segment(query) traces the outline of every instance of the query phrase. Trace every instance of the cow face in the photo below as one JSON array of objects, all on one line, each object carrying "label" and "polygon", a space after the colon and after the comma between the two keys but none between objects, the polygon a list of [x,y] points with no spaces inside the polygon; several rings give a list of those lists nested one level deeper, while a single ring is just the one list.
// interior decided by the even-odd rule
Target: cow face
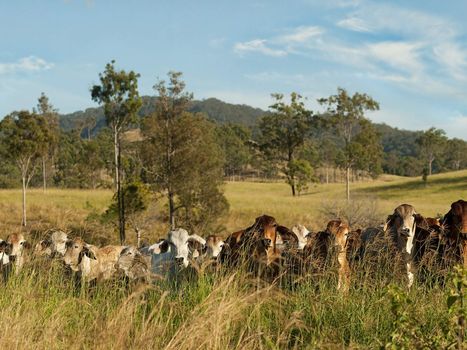
[{"label": "cow face", "polygon": [[261,246],[265,249],[268,249],[276,245],[276,237],[277,233],[276,232],[277,224],[276,219],[272,217],[267,215],[263,215],[255,219],[255,224],[248,230],[252,236],[253,240],[255,240]]},{"label": "cow face", "polygon": [[292,232],[297,236],[298,240],[298,249],[303,250],[307,243],[307,238],[310,233],[310,231],[303,225],[299,224],[292,227]]},{"label": "cow face", "polygon": [[397,243],[400,249],[404,250],[406,254],[411,254],[413,245],[413,240],[415,232],[416,224],[415,217],[417,214],[414,207],[410,205],[406,204],[402,204],[395,209],[393,214],[388,219],[387,225],[387,229],[392,230],[396,235],[397,239]]},{"label": "cow face", "polygon": [[221,237],[215,235],[211,235],[206,238],[206,257],[209,259],[217,259],[217,258],[221,252],[224,246],[224,242],[221,238]]},{"label": "cow face", "polygon": [[59,254],[60,256],[64,256],[64,255],[66,251],[66,243],[68,239],[67,235],[65,232],[61,231],[54,231],[51,235],[50,239],[52,244],[52,254],[55,253]]},{"label": "cow face", "polygon": [[149,273],[149,268],[147,263],[142,254],[134,247],[130,246],[123,249],[120,254],[116,264],[115,268],[124,272],[125,275],[131,279],[135,279],[141,277],[143,277]]},{"label": "cow face", "polygon": [[169,245],[170,250],[173,254],[176,263],[180,266],[187,267],[189,264],[189,259],[191,254],[190,247],[193,244],[189,241],[195,240],[203,246],[206,244],[205,240],[195,234],[190,236],[186,230],[180,228],[169,232],[167,241]]},{"label": "cow face", "polygon": [[10,260],[20,260],[23,256],[25,248],[29,250],[30,246],[24,237],[23,234],[19,233],[14,233],[16,234],[10,234],[7,238],[6,242],[7,241],[11,246]]},{"label": "cow face", "polygon": [[70,267],[74,271],[78,271],[83,249],[86,247],[86,243],[79,237],[73,239],[66,242],[66,248],[63,260],[66,266]]},{"label": "cow face", "polygon": [[9,257],[10,252],[11,254],[11,246],[6,241],[0,240],[0,266],[9,264],[10,260]]},{"label": "cow face", "polygon": [[340,220],[333,220],[328,223],[326,230],[334,239],[334,246],[338,248],[340,252],[344,251],[346,247],[349,234],[350,230],[348,225],[344,223]]},{"label": "cow face", "polygon": [[49,239],[45,239],[47,240],[42,240],[38,242],[35,246],[34,250],[34,254],[37,256],[51,256],[52,254],[52,241]]}]

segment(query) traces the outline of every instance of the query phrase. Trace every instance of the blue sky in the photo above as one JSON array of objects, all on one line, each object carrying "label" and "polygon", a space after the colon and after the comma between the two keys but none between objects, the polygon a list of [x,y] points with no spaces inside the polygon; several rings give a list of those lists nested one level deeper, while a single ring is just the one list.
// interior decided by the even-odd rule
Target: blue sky
[{"label": "blue sky", "polygon": [[118,67],[140,72],[140,94],[153,95],[152,85],[170,70],[182,71],[188,88],[197,99],[216,97],[226,101],[266,108],[271,103],[270,93],[297,91],[308,98],[309,108],[320,110],[315,99],[333,94],[339,86],[351,91],[366,92],[380,102],[381,110],[368,115],[372,120],[407,129],[426,129],[432,126],[444,129],[450,137],[467,138],[467,26],[465,20],[467,1],[443,1],[299,0],[294,1],[254,0],[179,1],[73,0],[0,1],[0,117],[14,110],[33,108],[41,92],[45,92],[59,112],[66,113],[92,106],[89,90],[108,61],[116,59]]}]

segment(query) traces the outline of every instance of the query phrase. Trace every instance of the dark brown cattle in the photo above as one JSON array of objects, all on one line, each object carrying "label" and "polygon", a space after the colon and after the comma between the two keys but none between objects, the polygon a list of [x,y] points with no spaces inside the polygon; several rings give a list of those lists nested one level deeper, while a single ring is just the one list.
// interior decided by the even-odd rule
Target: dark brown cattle
[{"label": "dark brown cattle", "polygon": [[451,204],[451,210],[443,217],[442,224],[445,230],[446,244],[448,245],[448,249],[452,249],[457,251],[461,261],[464,266],[467,267],[467,201],[459,200]]},{"label": "dark brown cattle", "polygon": [[276,263],[280,254],[276,246],[276,242],[277,234],[276,230],[278,225],[274,217],[263,215],[256,219],[253,225],[243,230],[232,233],[225,241],[227,248],[222,250],[221,255],[221,261],[233,265],[238,265],[243,262],[252,263],[250,262],[259,263],[268,266]]}]

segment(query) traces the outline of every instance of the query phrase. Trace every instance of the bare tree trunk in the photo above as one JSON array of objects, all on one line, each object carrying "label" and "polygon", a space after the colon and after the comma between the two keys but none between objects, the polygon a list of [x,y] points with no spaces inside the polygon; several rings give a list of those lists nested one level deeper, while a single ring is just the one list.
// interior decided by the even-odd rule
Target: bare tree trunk
[{"label": "bare tree trunk", "polygon": [[170,189],[168,193],[169,207],[169,219],[171,230],[173,230],[176,228],[175,225],[175,210],[174,205],[173,194]]},{"label": "bare tree trunk", "polygon": [[126,238],[125,235],[125,219],[124,202],[123,193],[121,187],[121,148],[120,144],[119,131],[114,127],[114,142],[115,164],[115,184],[117,196],[117,201],[119,221],[119,233],[120,242],[123,246]]},{"label": "bare tree trunk", "polygon": [[428,168],[429,174],[427,175],[431,176],[432,174],[432,164],[434,159],[432,158],[430,158],[429,161],[429,166]]},{"label": "bare tree trunk", "polygon": [[26,175],[22,175],[22,226],[26,226],[27,225],[26,214],[26,190],[27,184],[26,179]]},{"label": "bare tree trunk", "polygon": [[329,184],[329,168],[330,167],[326,166],[326,184]]},{"label": "bare tree trunk", "polygon": [[47,188],[47,184],[46,169],[46,160],[44,155],[42,158],[42,167],[43,185],[43,192],[45,193]]},{"label": "bare tree trunk", "polygon": [[349,166],[347,166],[346,171],[346,190],[347,202],[350,202],[350,170],[351,170]]}]

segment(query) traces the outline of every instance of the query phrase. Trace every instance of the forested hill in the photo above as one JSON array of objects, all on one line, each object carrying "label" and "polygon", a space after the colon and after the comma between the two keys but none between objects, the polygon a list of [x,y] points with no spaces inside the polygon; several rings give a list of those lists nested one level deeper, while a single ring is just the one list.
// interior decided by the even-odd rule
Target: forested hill
[{"label": "forested hill", "polygon": [[[267,112],[261,109],[245,105],[232,104],[224,102],[215,98],[211,98],[192,102],[189,109],[190,112],[200,112],[206,114],[210,119],[220,123],[233,123],[242,124],[250,127],[254,126],[259,118]],[[392,127],[385,124],[374,124],[379,133],[380,133],[384,150],[387,154],[392,152],[400,156],[415,156],[417,151],[415,143],[415,140],[422,132],[403,130]],[[90,126],[92,130],[92,134],[96,134],[105,125],[105,121],[102,107],[89,108],[84,111],[78,111],[73,113],[60,115],[60,124],[62,129],[66,131],[77,128],[85,130]],[[139,112],[139,116],[144,116],[149,114],[155,110],[155,106],[157,101],[156,97],[143,96],[143,105]]]},{"label": "forested hill", "polygon": [[[201,112],[205,114],[211,119],[220,123],[236,123],[251,126],[255,125],[258,118],[266,113],[264,110],[246,105],[231,104],[219,100],[215,98],[211,98],[192,102],[189,109],[190,112]],[[96,125],[92,127],[94,134],[98,132],[105,124],[104,114],[102,106],[95,108],[89,108],[84,111],[78,111],[73,113],[60,115],[60,124],[62,129],[66,131],[76,128],[85,128],[94,120]],[[153,112],[157,101],[156,97],[143,96],[143,105],[139,112],[139,116],[144,116]]]}]

